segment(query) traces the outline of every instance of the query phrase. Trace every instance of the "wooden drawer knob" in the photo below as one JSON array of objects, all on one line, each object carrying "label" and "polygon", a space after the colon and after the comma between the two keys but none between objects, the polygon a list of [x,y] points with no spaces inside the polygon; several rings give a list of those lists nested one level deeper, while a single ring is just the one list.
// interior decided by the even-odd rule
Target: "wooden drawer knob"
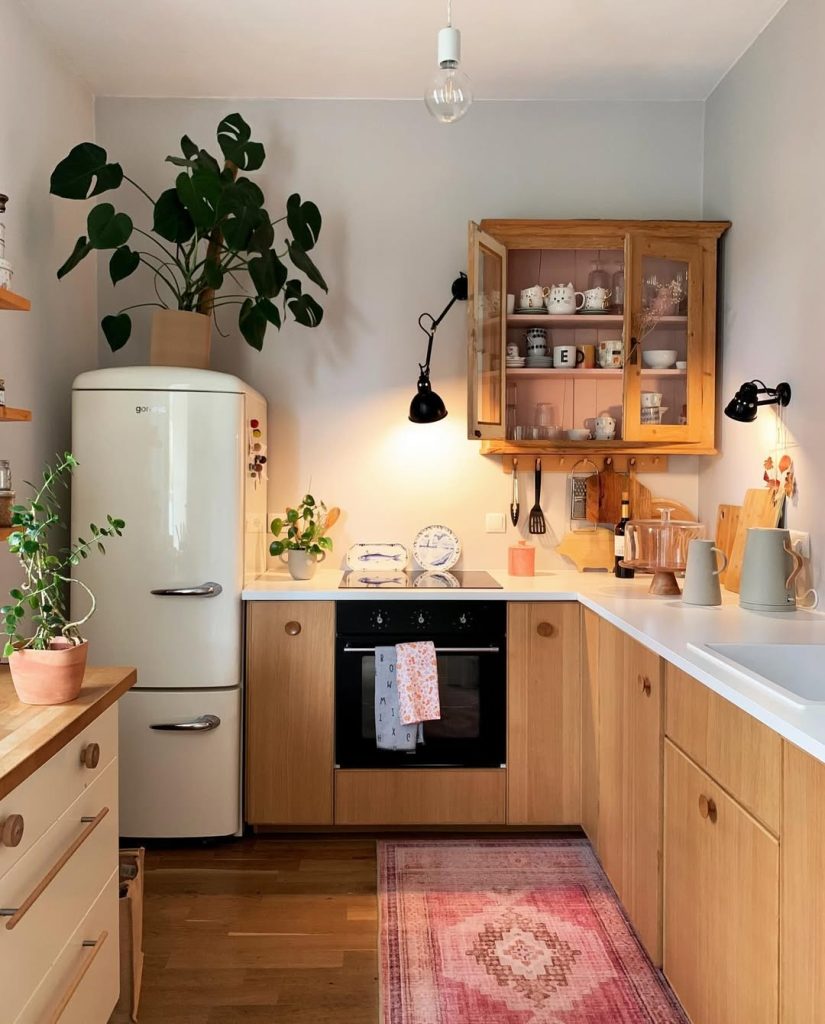
[{"label": "wooden drawer knob", "polygon": [[550,637],[554,634],[555,630],[554,626],[551,623],[542,621],[537,626],[537,634],[545,638]]},{"label": "wooden drawer knob", "polygon": [[708,819],[715,824],[717,817],[717,807],[713,799],[701,794],[699,798],[699,808],[700,814],[704,819]]},{"label": "wooden drawer knob", "polygon": [[100,748],[98,743],[92,742],[83,747],[80,757],[81,765],[90,769],[94,769],[98,766],[100,757]]},{"label": "wooden drawer knob", "polygon": [[640,689],[644,695],[650,697],[652,690],[652,686],[650,678],[639,673],[637,678]]},{"label": "wooden drawer knob", "polygon": [[296,621],[290,621],[285,624],[285,631],[288,635],[292,636],[296,636],[300,633],[302,628],[300,623]]},{"label": "wooden drawer knob", "polygon": [[24,820],[21,814],[10,814],[0,825],[0,845],[12,848],[17,847],[20,843],[22,839],[24,830]]}]

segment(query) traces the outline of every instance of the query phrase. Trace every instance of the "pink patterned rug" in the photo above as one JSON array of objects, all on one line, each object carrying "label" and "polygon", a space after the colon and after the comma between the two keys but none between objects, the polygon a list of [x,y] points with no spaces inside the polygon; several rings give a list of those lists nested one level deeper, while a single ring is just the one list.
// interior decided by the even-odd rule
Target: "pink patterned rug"
[{"label": "pink patterned rug", "polygon": [[379,879],[382,1024],[686,1024],[686,1019],[662,976],[653,967],[629,925],[616,896],[585,839],[389,841],[379,843]]}]

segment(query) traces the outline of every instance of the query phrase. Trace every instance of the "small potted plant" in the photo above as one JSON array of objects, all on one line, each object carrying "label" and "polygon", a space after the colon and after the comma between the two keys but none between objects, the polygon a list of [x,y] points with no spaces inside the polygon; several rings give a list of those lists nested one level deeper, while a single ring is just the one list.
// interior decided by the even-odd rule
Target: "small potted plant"
[{"label": "small potted plant", "polygon": [[[88,642],[82,638],[81,628],[95,611],[95,596],[84,583],[72,576],[72,570],[94,550],[105,553],[103,539],[121,536],[125,522],[108,515],[105,527],[90,523],[90,541],[81,537],[68,547],[51,550],[49,543],[49,531],[63,524],[55,487],[60,484],[68,488],[68,479],[77,462],[71,453],[65,453],[56,466],[45,466],[42,483],[26,505],[13,505],[12,532],[8,540],[9,551],[18,556],[24,575],[23,583],[9,592],[13,603],[1,607],[7,638],[4,649],[19,699],[25,704],[46,705],[61,704],[76,698],[79,694],[85,670]],[[67,589],[73,583],[85,590],[91,602],[90,608],[82,618],[72,621],[67,612]],[[31,614],[32,635],[25,638],[20,634],[27,611]]]},{"label": "small potted plant", "polygon": [[[326,557],[326,552],[332,550],[333,542],[326,534],[326,530],[331,523],[325,505],[310,494],[306,494],[296,508],[287,508],[284,518],[276,517],[271,524],[271,531],[276,539],[270,545],[270,555],[285,559],[291,575],[295,580],[308,580],[313,577],[317,564]],[[285,537],[277,540],[285,532]]]}]

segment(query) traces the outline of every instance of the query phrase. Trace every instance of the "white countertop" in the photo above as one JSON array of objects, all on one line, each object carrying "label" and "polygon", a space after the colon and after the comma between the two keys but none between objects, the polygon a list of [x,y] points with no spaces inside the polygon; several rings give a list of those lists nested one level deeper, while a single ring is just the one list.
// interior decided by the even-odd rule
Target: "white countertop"
[{"label": "white countertop", "polygon": [[765,614],[739,609],[737,596],[723,591],[723,606],[712,608],[687,607],[679,598],[649,596],[649,575],[625,582],[605,573],[545,572],[532,577],[513,577],[492,570],[492,575],[503,585],[501,590],[427,590],[423,589],[339,590],[340,570],[320,570],[312,581],[296,582],[285,572],[269,572],[247,582],[242,594],[243,600],[508,600],[576,600],[821,761],[825,763],[825,704],[800,708],[742,676],[695,653],[687,645],[720,642],[825,643],[825,614],[800,609],[793,613]]}]

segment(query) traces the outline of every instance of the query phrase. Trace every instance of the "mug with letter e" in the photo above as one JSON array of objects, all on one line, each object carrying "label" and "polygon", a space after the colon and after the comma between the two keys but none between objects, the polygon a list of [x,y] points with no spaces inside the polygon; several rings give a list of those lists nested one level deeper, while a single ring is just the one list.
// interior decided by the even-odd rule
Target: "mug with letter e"
[{"label": "mug with letter e", "polygon": [[571,369],[581,364],[584,360],[584,353],[573,345],[564,345],[553,347],[553,365],[555,369]]}]

